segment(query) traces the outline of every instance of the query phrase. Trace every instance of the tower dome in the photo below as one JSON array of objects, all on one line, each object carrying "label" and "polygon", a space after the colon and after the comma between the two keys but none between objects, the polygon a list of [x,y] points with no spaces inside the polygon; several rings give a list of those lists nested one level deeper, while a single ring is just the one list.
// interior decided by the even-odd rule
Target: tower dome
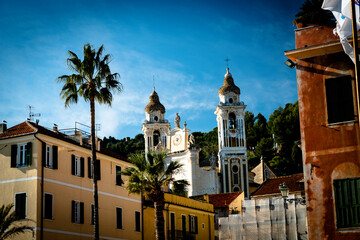
[{"label": "tower dome", "polygon": [[149,98],[149,103],[145,108],[145,112],[149,113],[155,111],[160,111],[163,115],[165,112],[165,108],[160,102],[159,97],[154,88],[152,93]]},{"label": "tower dome", "polygon": [[234,81],[230,72],[229,73],[229,68],[227,68],[227,73],[225,75],[223,86],[219,89],[218,93],[222,95],[225,95],[227,93],[231,93],[240,94],[240,89],[234,83]]}]

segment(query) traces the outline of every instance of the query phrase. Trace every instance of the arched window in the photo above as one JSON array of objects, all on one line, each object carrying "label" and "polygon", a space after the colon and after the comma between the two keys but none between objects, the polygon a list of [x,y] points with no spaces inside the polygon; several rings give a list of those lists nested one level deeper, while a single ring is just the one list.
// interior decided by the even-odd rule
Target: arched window
[{"label": "arched window", "polygon": [[232,129],[236,129],[236,117],[234,113],[232,111],[229,115],[229,128]]},{"label": "arched window", "polygon": [[155,146],[159,143],[160,137],[160,132],[157,130],[155,130],[153,134],[153,146]]}]

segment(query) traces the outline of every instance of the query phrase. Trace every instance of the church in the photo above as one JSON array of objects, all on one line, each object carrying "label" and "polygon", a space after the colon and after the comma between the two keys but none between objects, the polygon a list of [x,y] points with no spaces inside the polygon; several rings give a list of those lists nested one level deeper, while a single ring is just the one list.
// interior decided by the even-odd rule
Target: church
[{"label": "church", "polygon": [[219,149],[217,159],[208,166],[201,166],[199,159],[199,152],[202,150],[196,145],[194,137],[190,132],[185,121],[182,127],[180,115],[176,114],[173,130],[168,120],[165,117],[165,107],[161,104],[159,96],[154,88],[150,96],[148,105],[145,108],[145,113],[146,119],[142,125],[145,141],[145,154],[150,150],[162,149],[166,149],[168,153],[166,160],[167,164],[173,161],[179,161],[183,166],[183,171],[175,176],[176,180],[184,179],[190,183],[187,189],[188,196],[194,196],[206,194],[211,194],[235,192],[243,191],[245,198],[249,198],[249,188],[248,171],[246,151],[245,125],[244,118],[246,105],[240,99],[240,89],[235,84],[228,67],[221,87],[218,92],[219,98],[219,103],[214,112],[216,116],[218,129],[218,145]]}]

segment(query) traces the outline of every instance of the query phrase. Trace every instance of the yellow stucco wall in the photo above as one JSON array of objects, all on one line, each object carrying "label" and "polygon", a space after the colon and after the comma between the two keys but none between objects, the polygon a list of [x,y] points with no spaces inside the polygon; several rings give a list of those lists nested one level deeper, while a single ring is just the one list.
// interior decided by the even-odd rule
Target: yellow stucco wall
[{"label": "yellow stucco wall", "polygon": [[[37,137],[48,144],[58,146],[58,169],[44,168],[44,192],[53,194],[53,220],[44,220],[44,239],[91,239],[93,235],[93,227],[90,223],[91,213],[91,205],[93,201],[93,181],[88,176],[88,169],[87,158],[91,156],[91,150],[38,133]],[[34,237],[31,232],[20,235],[13,239],[40,239],[40,230],[41,194],[40,190],[41,176],[41,142],[32,135],[0,140],[0,193],[0,205],[14,203],[14,193],[27,192],[26,209],[26,217],[33,221],[19,221],[20,225],[24,223],[35,228]],[[135,231],[135,211],[141,211],[140,197],[136,195],[129,195],[125,187],[116,185],[116,179],[115,166],[121,166],[123,170],[131,164],[103,154],[98,153],[97,157],[101,162],[101,178],[98,182],[99,196],[99,204],[100,236],[115,239],[141,239],[141,233]],[[32,163],[30,167],[10,168],[11,154],[11,145],[32,141]],[[71,200],[78,200],[84,203],[84,224],[71,223]],[[84,157],[84,177],[75,176],[71,174],[71,154]],[[121,207],[123,212],[123,229],[116,229],[116,207]]]},{"label": "yellow stucco wall", "polygon": [[[189,215],[198,216],[198,233],[191,235],[196,239],[202,240],[203,239],[214,239],[214,214],[215,216],[213,205],[208,203],[198,201],[191,199],[170,194],[165,194],[165,210],[163,211],[165,223],[165,231],[166,239],[170,239],[169,232],[171,228],[170,223],[170,214],[173,213],[175,214],[175,230],[180,231],[182,230],[182,215],[186,215],[186,231],[189,232]],[[155,215],[155,211],[153,207],[146,207],[144,210],[144,239],[149,240],[155,239],[155,225],[154,221]]]}]

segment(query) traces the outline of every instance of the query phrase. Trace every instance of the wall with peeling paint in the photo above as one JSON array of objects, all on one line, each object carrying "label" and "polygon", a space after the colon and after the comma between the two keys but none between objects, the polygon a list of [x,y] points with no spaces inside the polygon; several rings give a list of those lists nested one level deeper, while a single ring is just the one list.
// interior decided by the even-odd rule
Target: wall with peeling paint
[{"label": "wall with peeling paint", "polygon": [[[354,65],[346,54],[341,51],[335,52],[328,49],[326,43],[337,40],[332,34],[332,29],[325,27],[312,27],[299,29],[295,31],[297,49],[285,53],[288,57],[296,59],[296,68],[299,103],[301,134],[301,143],[303,154],[303,159],[308,220],[308,233],[309,239],[360,239],[360,229],[336,229],[336,218],[333,180],[356,177],[360,177],[360,155],[359,124],[357,120],[356,101],[354,96],[354,103],[355,121],[333,124],[328,124],[325,84],[325,79],[349,75],[354,76]],[[291,52],[317,51],[316,55],[309,58],[305,57],[294,57]],[[353,94],[355,97],[355,81],[353,76]]]}]

